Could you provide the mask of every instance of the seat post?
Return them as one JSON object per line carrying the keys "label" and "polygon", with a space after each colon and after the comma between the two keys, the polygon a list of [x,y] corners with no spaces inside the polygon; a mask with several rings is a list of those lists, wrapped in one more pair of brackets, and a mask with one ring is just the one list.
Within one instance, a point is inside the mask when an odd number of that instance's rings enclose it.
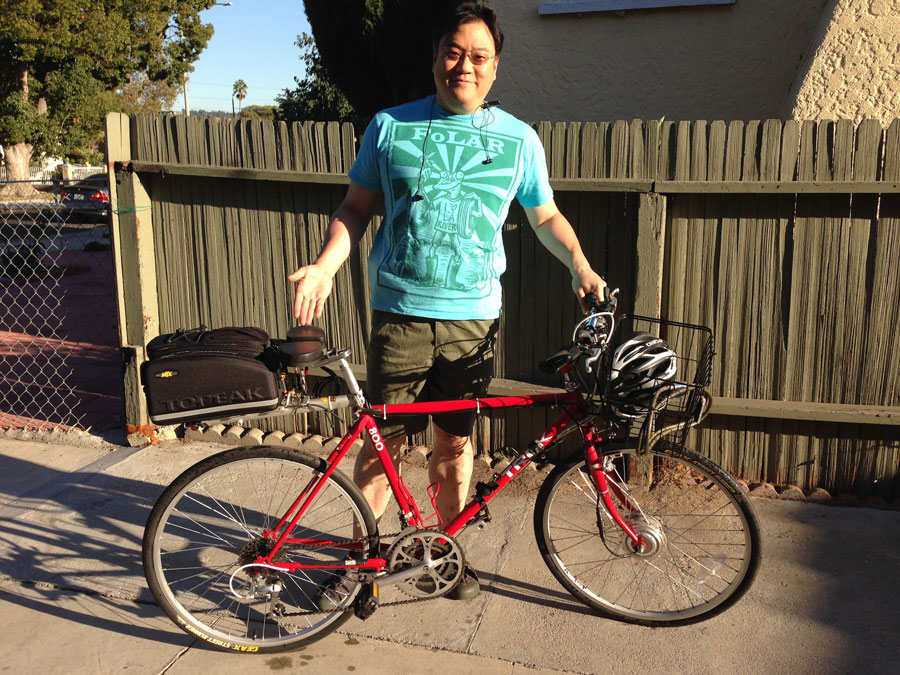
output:
{"label": "seat post", "polygon": [[367,406],[364,394],[352,370],[347,362],[346,358],[342,358],[338,361],[341,371],[342,377],[348,388],[350,396],[353,397],[358,408],[363,408]]}

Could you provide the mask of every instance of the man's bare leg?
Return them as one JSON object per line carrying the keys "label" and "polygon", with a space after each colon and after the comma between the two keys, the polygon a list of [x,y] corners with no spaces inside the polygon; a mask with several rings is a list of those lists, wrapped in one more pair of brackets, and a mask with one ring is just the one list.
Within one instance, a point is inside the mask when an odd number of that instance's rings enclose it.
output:
{"label": "man's bare leg", "polygon": [[[443,521],[448,522],[462,510],[467,498],[473,466],[473,451],[469,436],[462,437],[447,433],[434,424],[434,446],[429,465],[429,481],[441,483],[436,502]],[[355,463],[353,478],[371,507],[376,519],[381,519],[392,497],[389,484],[377,455],[368,440]],[[399,472],[400,456],[404,438],[383,439],[389,455]]]}
{"label": "man's bare leg", "polygon": [[[368,502],[377,521],[382,517],[392,496],[389,483],[377,454],[368,438],[363,448],[359,453],[354,468],[353,479]],[[387,451],[393,462],[395,468],[399,471],[399,461],[404,438],[383,439]]]}
{"label": "man's bare leg", "polygon": [[440,482],[440,489],[436,501],[438,510],[445,525],[459,514],[466,502],[473,468],[473,450],[469,436],[463,437],[450,434],[433,423],[434,437],[434,446],[429,465],[429,482]]}
{"label": "man's bare leg", "polygon": [[[429,478],[431,482],[439,482],[441,486],[436,502],[445,527],[462,509],[468,496],[470,481],[473,469],[473,448],[469,437],[462,437],[447,433],[436,425],[432,425],[434,430],[435,443],[433,452],[429,465]],[[452,599],[467,600],[477,596],[480,590],[478,579],[474,571],[467,564],[460,582],[447,596]]]}

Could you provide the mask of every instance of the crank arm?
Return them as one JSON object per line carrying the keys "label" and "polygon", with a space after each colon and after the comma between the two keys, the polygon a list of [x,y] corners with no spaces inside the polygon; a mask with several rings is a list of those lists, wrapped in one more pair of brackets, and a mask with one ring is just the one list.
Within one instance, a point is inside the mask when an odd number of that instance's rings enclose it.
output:
{"label": "crank arm", "polygon": [[419,576],[423,571],[427,571],[434,567],[434,563],[421,562],[413,566],[385,576],[377,578],[377,583],[382,586],[395,585],[404,582],[413,577]]}

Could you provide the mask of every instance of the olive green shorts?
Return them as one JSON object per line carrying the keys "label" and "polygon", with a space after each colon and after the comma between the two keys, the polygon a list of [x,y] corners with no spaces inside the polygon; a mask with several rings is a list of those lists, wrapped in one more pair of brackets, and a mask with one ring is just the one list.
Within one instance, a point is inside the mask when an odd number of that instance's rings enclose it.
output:
{"label": "olive green shorts", "polygon": [[[493,375],[494,351],[499,320],[442,320],[400,315],[374,310],[372,332],[367,351],[367,396],[372,405],[461,399],[484,396]],[[385,438],[395,438],[422,432],[427,426],[427,416],[392,416],[389,409],[385,421],[379,420],[379,428]],[[475,411],[433,415],[433,422],[448,433],[459,436],[471,435],[476,416]]]}

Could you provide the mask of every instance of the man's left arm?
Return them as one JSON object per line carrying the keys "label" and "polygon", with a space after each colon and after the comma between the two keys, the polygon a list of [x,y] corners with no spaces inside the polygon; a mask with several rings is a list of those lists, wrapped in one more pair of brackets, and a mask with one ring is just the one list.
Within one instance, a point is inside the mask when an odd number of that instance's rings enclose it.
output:
{"label": "man's left arm", "polygon": [[524,207],[528,220],[542,245],[568,268],[572,277],[572,287],[581,304],[584,311],[588,310],[586,296],[593,294],[599,299],[603,300],[603,290],[606,284],[603,278],[593,270],[585,256],[572,226],[555,204],[552,198],[549,202],[537,207]]}

